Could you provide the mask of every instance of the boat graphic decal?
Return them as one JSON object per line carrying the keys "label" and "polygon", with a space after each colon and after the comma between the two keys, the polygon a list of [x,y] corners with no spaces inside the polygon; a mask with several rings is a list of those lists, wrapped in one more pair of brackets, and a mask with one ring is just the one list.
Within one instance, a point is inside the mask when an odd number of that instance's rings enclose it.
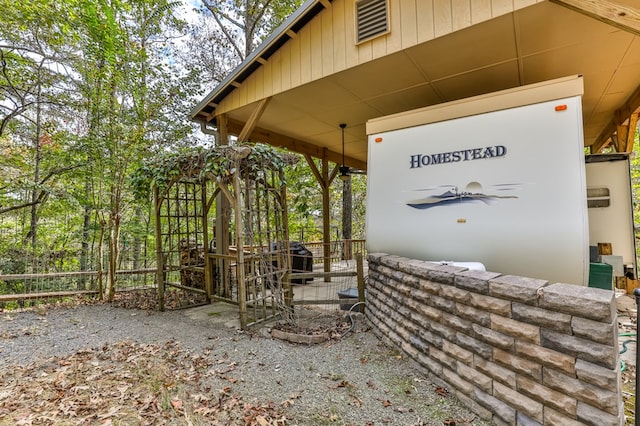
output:
{"label": "boat graphic decal", "polygon": [[[418,199],[412,200],[406,203],[410,207],[423,210],[435,207],[445,206],[455,204],[476,204],[480,203],[490,205],[495,203],[502,199],[517,199],[518,197],[514,195],[501,195],[505,193],[520,189],[521,184],[501,184],[491,185],[492,195],[483,193],[483,189],[481,184],[477,182],[470,182],[462,192],[456,185],[444,185],[434,188],[419,189],[415,191],[428,191],[433,193],[433,195]],[[499,195],[496,193],[503,193]]]}

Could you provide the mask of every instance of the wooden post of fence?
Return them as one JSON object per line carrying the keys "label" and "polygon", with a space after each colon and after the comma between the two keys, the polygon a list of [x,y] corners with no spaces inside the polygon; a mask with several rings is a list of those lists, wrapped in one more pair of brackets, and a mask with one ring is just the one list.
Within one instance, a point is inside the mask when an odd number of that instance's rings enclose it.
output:
{"label": "wooden post of fence", "polygon": [[361,314],[365,312],[365,304],[364,306],[365,298],[365,287],[364,274],[363,261],[363,257],[362,253],[357,252],[355,256],[356,258],[357,274],[358,296],[359,302],[363,302],[363,304],[359,305],[360,310]]}
{"label": "wooden post of fence", "polygon": [[346,260],[351,260],[352,258],[352,240],[350,239],[343,239],[343,259]]}
{"label": "wooden post of fence", "polygon": [[162,237],[161,214],[161,200],[159,194],[159,190],[157,186],[153,187],[154,198],[155,226],[156,248],[157,273],[156,277],[158,296],[158,308],[161,312],[165,310],[164,302],[165,292],[165,282],[164,278],[165,258],[162,252]]}

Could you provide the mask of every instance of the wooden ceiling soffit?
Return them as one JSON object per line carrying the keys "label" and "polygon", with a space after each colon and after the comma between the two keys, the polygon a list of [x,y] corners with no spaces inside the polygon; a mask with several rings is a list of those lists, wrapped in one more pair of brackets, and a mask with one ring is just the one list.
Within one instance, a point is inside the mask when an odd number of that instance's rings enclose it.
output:
{"label": "wooden ceiling soffit", "polygon": [[261,100],[258,104],[245,124],[241,131],[238,135],[238,141],[243,142],[248,141],[248,137],[251,135],[255,128],[257,123],[265,110],[268,104],[272,97],[268,97]]}
{"label": "wooden ceiling soffit", "polygon": [[591,153],[598,153],[612,142],[612,135],[616,133],[616,142],[615,147],[618,152],[631,152],[633,148],[633,142],[637,132],[638,118],[640,111],[640,85],[633,93],[621,108],[615,111],[612,119],[607,125],[596,139],[591,148]]}
{"label": "wooden ceiling soffit", "polygon": [[554,3],[565,6],[571,9],[621,29],[635,34],[640,36],[640,7],[630,7],[624,4],[629,2],[614,0],[550,0]]}
{"label": "wooden ceiling soffit", "polygon": [[[293,152],[309,155],[316,158],[325,158],[337,164],[342,164],[342,154],[334,151],[326,150],[322,147],[298,140],[290,137],[266,130],[256,126],[245,140],[250,140],[288,149]],[[358,169],[366,171],[367,165],[365,161],[359,160],[345,155],[345,165]],[[240,121],[228,119],[228,129],[231,134],[238,134],[244,127]]]}

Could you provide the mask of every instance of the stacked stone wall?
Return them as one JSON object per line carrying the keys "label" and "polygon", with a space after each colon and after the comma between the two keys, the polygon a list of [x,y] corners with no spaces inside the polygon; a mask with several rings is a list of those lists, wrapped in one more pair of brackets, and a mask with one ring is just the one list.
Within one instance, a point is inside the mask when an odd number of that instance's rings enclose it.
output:
{"label": "stacked stone wall", "polygon": [[552,284],[543,280],[508,275],[422,261],[380,253],[368,255],[367,317],[380,337],[388,343],[398,347],[417,362],[430,378],[446,387],[481,417],[501,425],[623,425],[624,419],[620,381],[617,318],[614,292],[569,284]]}

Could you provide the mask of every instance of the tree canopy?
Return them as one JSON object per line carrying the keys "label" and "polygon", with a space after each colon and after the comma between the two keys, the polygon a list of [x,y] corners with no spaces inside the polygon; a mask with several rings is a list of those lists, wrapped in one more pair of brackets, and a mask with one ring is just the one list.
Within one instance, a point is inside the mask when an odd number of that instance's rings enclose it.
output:
{"label": "tree canopy", "polygon": [[[302,1],[298,0],[203,0],[195,6],[185,1],[157,0],[62,0],[53,2],[0,0],[0,111],[0,246],[0,274],[75,270],[98,271],[113,279],[115,269],[144,265],[153,256],[148,247],[153,236],[150,211],[150,195],[142,196],[142,170],[158,172],[166,159],[210,153],[212,142],[188,118],[188,111],[271,33]],[[318,212],[322,206],[320,190],[304,160],[287,168],[293,232],[317,236]],[[104,282],[106,291],[114,290],[115,282]],[[340,211],[331,212],[336,229]],[[334,195],[339,199],[340,189],[336,184]],[[208,167],[220,167],[214,160]]]}

